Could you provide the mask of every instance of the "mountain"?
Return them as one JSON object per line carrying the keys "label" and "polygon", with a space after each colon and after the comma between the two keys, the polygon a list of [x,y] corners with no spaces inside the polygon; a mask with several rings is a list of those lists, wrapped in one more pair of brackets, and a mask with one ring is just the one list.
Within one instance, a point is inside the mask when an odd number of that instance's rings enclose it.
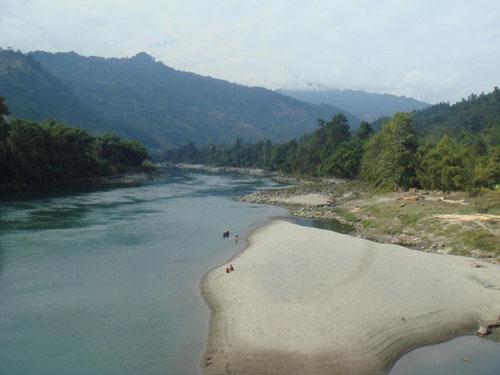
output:
{"label": "mountain", "polygon": [[[496,86],[493,91],[487,94],[483,93],[479,95],[471,94],[467,99],[463,99],[455,104],[441,103],[411,113],[414,125],[420,136],[430,141],[435,141],[446,135],[452,138],[460,140],[467,140],[467,144],[477,143],[478,147],[495,146],[500,144],[500,91]],[[374,129],[379,130],[383,125],[389,121],[389,118],[380,118],[372,124]]]}
{"label": "mountain", "polygon": [[318,118],[329,119],[337,113],[345,114],[354,128],[360,123],[359,119],[332,105],[306,103],[264,88],[248,87],[218,79],[176,70],[161,63],[145,53],[140,53],[131,58],[116,58],[84,57],[73,52],[62,53],[33,52],[26,55],[16,52],[1,50],[0,55],[0,67],[6,65],[6,69],[0,70],[1,80],[8,83],[0,85],[0,96],[4,96],[13,116],[37,120],[50,117],[100,133],[112,132],[122,136],[136,139],[152,148],[161,148],[193,141],[199,144],[211,142],[218,143],[234,143],[238,137],[248,142],[268,138],[274,141],[281,141],[303,135],[316,129]]}
{"label": "mountain", "polygon": [[67,85],[42,67],[34,58],[14,51],[0,49],[0,96],[5,97],[11,113],[19,118],[40,121],[50,118],[56,119],[67,123],[80,124],[91,130],[96,130],[95,126],[97,117],[91,111],[86,108],[82,102]]}
{"label": "mountain", "polygon": [[431,138],[435,139],[445,134],[455,138],[459,138],[468,134],[471,134],[477,137],[482,133],[488,132],[491,137],[500,140],[500,91],[496,86],[491,93],[477,95],[473,94],[466,98],[454,104],[440,103],[432,106],[423,110],[413,112],[414,123],[417,130]]}
{"label": "mountain", "polygon": [[369,93],[364,91],[356,90],[323,89],[313,90],[291,90],[279,89],[278,92],[300,100],[312,103],[319,104],[323,103],[339,107],[365,121],[371,122],[381,117],[386,117],[391,116],[397,112],[408,112],[428,107],[430,104],[409,97],[386,94]]}
{"label": "mountain", "polygon": [[446,133],[450,135],[457,135],[463,133],[477,134],[479,132],[489,128],[495,128],[498,132],[500,129],[500,91],[496,86],[491,93],[482,93],[479,95],[472,94],[466,99],[464,99],[452,105],[448,103],[440,103],[419,111],[414,111],[414,122],[417,130],[426,133]]}

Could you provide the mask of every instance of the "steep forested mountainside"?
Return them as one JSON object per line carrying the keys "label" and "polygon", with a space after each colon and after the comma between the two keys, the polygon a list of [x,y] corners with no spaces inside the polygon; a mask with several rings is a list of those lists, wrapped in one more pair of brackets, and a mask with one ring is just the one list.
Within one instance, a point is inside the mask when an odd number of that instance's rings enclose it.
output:
{"label": "steep forested mountainside", "polygon": [[[441,103],[434,105],[422,110],[412,112],[413,122],[418,133],[430,140],[435,140],[445,135],[458,139],[464,137],[470,138],[473,134],[477,139],[484,138],[485,142],[490,143],[500,142],[500,91],[496,86],[491,93],[477,95],[473,94],[466,99],[463,99],[455,104]],[[380,129],[383,124],[388,121],[388,118],[382,118],[372,124],[375,129]]]}
{"label": "steep forested mountainside", "polygon": [[96,130],[95,126],[97,122],[97,118],[82,102],[65,83],[46,70],[33,58],[18,52],[7,50],[0,50],[0,96],[5,97],[11,113],[16,117],[39,121],[51,118],[64,122],[78,124],[90,130]]}
{"label": "steep forested mountainside", "polygon": [[233,143],[238,137],[248,142],[261,139],[284,140],[302,135],[315,129],[319,118],[328,119],[338,113],[346,114],[352,127],[359,125],[359,120],[339,109],[328,105],[316,105],[299,101],[264,88],[243,86],[225,81],[173,69],[142,52],[131,58],[116,58],[84,57],[74,53],[61,53],[33,52],[28,57],[35,59],[44,68],[67,85],[86,108],[90,108],[101,121],[102,130],[138,139],[151,147],[162,147],[181,144],[191,141],[198,143]]}

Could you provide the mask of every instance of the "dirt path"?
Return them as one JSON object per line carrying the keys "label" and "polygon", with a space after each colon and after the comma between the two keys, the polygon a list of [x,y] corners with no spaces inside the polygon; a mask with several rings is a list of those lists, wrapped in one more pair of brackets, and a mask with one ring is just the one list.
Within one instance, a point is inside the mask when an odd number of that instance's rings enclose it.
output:
{"label": "dirt path", "polygon": [[461,222],[482,221],[500,221],[500,215],[480,214],[465,215],[455,214],[438,214],[431,217],[439,220],[443,220],[457,222]]}

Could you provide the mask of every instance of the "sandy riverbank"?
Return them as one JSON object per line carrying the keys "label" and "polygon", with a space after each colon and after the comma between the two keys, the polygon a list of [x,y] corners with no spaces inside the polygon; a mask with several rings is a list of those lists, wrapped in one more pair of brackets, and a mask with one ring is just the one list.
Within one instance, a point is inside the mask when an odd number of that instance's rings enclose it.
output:
{"label": "sandy riverbank", "polygon": [[174,167],[181,169],[191,170],[212,173],[236,173],[257,176],[274,176],[278,174],[276,173],[269,172],[262,169],[257,168],[235,167],[227,167],[213,166],[201,164],[176,163],[178,164],[174,164]]}
{"label": "sandy riverbank", "polygon": [[297,205],[302,206],[313,207],[326,206],[333,203],[328,195],[319,193],[291,194],[285,191],[283,194],[270,193],[269,191],[258,191],[242,197],[241,201],[252,203],[260,203],[293,206]]}
{"label": "sandy riverbank", "polygon": [[240,200],[251,203],[287,205],[292,216],[320,219],[333,219],[352,227],[352,231],[356,236],[379,242],[397,244],[422,251],[469,256],[486,260],[500,265],[500,194],[496,192],[485,192],[474,196],[464,192],[445,193],[437,191],[418,190],[406,192],[376,192],[356,181],[344,182],[340,181],[330,182],[321,181],[315,184],[300,180],[297,185],[288,188],[259,191],[243,196]]}
{"label": "sandy riverbank", "polygon": [[202,292],[212,311],[208,344],[204,359],[207,374],[313,374],[385,372],[400,355],[411,348],[448,339],[476,328],[478,324],[496,322],[500,313],[500,266],[464,257],[434,254],[410,250],[400,246],[376,243],[328,231],[303,227],[283,221],[276,221],[256,232],[249,240],[249,247],[231,262],[237,270],[227,276],[222,265],[206,275],[202,283]]}

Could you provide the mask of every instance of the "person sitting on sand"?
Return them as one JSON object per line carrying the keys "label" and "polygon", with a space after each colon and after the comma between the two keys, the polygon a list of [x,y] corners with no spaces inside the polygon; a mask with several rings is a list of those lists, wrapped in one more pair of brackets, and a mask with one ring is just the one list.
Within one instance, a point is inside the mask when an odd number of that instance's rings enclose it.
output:
{"label": "person sitting on sand", "polygon": [[234,271],[234,268],[232,264],[230,264],[229,269],[231,272]]}

